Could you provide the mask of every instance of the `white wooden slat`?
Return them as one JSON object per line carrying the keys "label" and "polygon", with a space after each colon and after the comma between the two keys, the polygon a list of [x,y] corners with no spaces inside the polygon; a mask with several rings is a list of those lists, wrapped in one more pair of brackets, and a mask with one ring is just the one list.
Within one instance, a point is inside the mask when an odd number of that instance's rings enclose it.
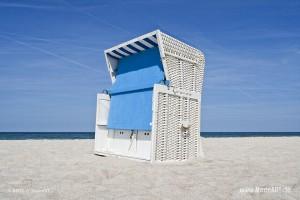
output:
{"label": "white wooden slat", "polygon": [[153,42],[157,44],[157,39],[153,36],[152,36],[147,39],[149,39]]}
{"label": "white wooden slat", "polygon": [[113,52],[109,52],[109,54],[111,54],[113,56],[118,58],[122,58],[122,57],[118,55]]}
{"label": "white wooden slat", "polygon": [[137,52],[132,49],[128,48],[130,47],[124,46],[123,48],[128,51],[134,54],[137,53]]}
{"label": "white wooden slat", "polygon": [[144,40],[139,41],[146,46],[150,48],[155,47],[153,45]]}
{"label": "white wooden slat", "polygon": [[129,56],[130,55],[125,52],[120,50],[121,49],[118,49],[114,50],[121,54],[125,56]]}
{"label": "white wooden slat", "polygon": [[131,44],[131,45],[138,49],[142,51],[146,50],[145,49],[138,45],[134,43]]}

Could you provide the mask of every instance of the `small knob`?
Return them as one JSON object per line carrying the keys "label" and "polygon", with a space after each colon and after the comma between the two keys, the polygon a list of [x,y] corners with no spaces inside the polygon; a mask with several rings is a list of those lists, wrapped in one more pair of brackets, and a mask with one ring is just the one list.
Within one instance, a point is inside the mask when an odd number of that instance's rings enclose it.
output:
{"label": "small knob", "polygon": [[191,125],[189,121],[185,120],[184,119],[181,123],[182,128],[186,129],[190,128]]}

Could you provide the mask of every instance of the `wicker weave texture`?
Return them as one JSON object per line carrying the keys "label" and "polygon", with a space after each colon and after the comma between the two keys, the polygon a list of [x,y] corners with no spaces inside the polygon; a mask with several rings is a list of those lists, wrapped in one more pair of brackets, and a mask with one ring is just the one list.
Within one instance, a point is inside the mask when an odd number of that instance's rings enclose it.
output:
{"label": "wicker weave texture", "polygon": [[175,56],[180,57],[183,59],[189,60],[192,62],[198,63],[199,64],[203,63],[204,59],[204,57],[203,53],[199,50],[184,43],[166,34],[162,33],[161,32],[162,41],[162,45],[166,54],[172,55]]}
{"label": "wicker weave texture", "polygon": [[165,56],[165,62],[167,70],[168,76],[173,87],[190,91],[193,91],[201,93],[201,90],[203,81],[204,69],[204,65],[205,61],[202,52],[174,38],[163,33],[162,34],[162,46],[164,50]]}
{"label": "wicker weave texture", "polygon": [[[170,87],[166,87],[166,89],[156,90],[157,94],[154,95],[154,101],[156,104],[154,113],[155,117],[154,128],[156,137],[154,153],[156,161],[179,160],[185,160],[195,158],[199,156],[200,124],[200,96],[201,98],[204,70],[204,65],[205,61],[202,52],[168,35],[161,33],[161,45],[163,52],[164,66],[170,82]],[[182,125],[186,123],[190,125],[187,128]]]}
{"label": "wicker weave texture", "polygon": [[[162,91],[157,93],[157,115],[155,124],[156,126],[156,139],[155,160],[163,161],[170,160],[184,160],[193,158],[198,157],[199,131],[200,120],[199,111],[199,103],[198,99],[183,97],[179,95],[175,94],[171,91],[166,93]],[[190,121],[190,127],[186,129],[182,127],[182,121]]]}

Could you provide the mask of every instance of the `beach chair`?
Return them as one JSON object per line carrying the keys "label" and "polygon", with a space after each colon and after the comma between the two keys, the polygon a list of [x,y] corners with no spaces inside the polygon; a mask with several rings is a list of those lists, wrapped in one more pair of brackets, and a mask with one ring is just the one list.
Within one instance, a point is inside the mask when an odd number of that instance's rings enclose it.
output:
{"label": "beach chair", "polygon": [[95,154],[102,155],[112,155],[151,161],[169,161],[174,160],[179,161],[197,158],[200,154],[200,114],[201,96],[205,62],[203,53],[199,50],[188,45],[160,31],[156,30],[113,47],[104,51],[105,57],[112,83],[112,87],[97,96],[97,104],[95,138]]}

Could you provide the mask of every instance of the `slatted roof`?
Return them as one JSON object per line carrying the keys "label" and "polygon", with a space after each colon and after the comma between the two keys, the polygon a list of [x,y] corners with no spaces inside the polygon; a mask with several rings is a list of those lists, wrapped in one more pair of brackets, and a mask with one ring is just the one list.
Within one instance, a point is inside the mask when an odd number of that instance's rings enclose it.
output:
{"label": "slatted roof", "polygon": [[106,50],[105,52],[106,54],[107,55],[113,58],[118,60],[131,55],[141,52],[147,49],[148,49],[159,46],[158,45],[157,40],[157,31],[156,31],[149,33],[137,38],[133,39],[129,41],[116,46]]}

